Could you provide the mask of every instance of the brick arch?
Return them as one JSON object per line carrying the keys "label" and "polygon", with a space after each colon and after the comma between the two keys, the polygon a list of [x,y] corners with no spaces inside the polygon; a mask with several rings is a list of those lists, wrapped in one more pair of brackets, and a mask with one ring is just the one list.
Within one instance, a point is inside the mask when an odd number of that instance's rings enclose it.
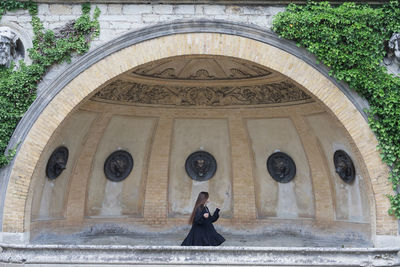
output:
{"label": "brick arch", "polygon": [[395,234],[397,230],[397,221],[386,214],[390,204],[384,195],[392,192],[391,186],[387,181],[387,167],[382,163],[376,150],[377,142],[365,119],[353,101],[330,79],[320,71],[303,59],[270,44],[242,36],[220,33],[195,33],[168,34],[136,43],[103,57],[75,76],[59,90],[38,115],[24,138],[16,157],[9,176],[9,182],[5,200],[3,218],[3,232],[23,233],[28,232],[30,228],[29,224],[30,208],[27,201],[32,175],[41,153],[52,135],[65,118],[87,99],[92,96],[101,85],[120,74],[144,63],[172,56],[199,54],[217,55],[235,57],[251,61],[275,70],[287,76],[301,85],[308,90],[310,94],[323,103],[327,108],[342,124],[351,136],[363,159],[370,178],[375,201],[380,210],[371,209],[372,214],[376,213],[371,222],[373,229],[373,234]]}

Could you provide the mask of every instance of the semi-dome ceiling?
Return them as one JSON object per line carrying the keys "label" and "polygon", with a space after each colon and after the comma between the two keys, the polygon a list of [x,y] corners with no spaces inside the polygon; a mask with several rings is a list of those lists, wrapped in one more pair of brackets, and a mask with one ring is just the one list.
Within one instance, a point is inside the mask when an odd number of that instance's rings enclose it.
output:
{"label": "semi-dome ceiling", "polygon": [[214,56],[192,56],[190,57],[179,57],[162,60],[147,64],[132,71],[132,76],[140,76],[156,78],[180,80],[223,80],[242,79],[266,77],[273,73],[268,69],[250,62],[228,57]]}
{"label": "semi-dome ceiling", "polygon": [[252,62],[230,57],[206,55],[193,55],[168,58],[151,62],[140,66],[119,76],[103,86],[100,90],[92,99],[96,101],[119,102],[123,104],[133,104],[177,106],[222,106],[288,104],[309,102],[313,99],[298,85],[286,77],[277,72]]}

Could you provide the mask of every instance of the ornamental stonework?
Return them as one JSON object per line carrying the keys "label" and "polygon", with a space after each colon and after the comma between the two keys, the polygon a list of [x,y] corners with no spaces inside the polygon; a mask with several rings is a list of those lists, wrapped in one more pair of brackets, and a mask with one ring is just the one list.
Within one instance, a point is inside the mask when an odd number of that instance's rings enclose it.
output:
{"label": "ornamental stonework", "polygon": [[219,106],[242,105],[257,105],[283,103],[308,100],[312,98],[290,81],[282,81],[273,83],[250,86],[201,86],[197,87],[193,86],[177,86],[153,85],[120,80],[116,80],[101,90],[94,96],[93,100],[106,100],[136,104],[172,105],[177,106]]}
{"label": "ornamental stonework", "polygon": [[137,78],[138,76],[164,79],[185,80],[225,80],[240,79],[257,78],[270,76],[273,72],[266,68],[251,62],[230,57],[212,56],[203,55],[205,56],[184,56],[159,60],[144,65],[133,70],[130,75]]}

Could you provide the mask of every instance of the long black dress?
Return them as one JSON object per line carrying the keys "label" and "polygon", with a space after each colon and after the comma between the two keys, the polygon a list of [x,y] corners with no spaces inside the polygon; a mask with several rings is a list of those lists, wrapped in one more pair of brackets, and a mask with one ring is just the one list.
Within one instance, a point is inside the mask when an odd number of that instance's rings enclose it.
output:
{"label": "long black dress", "polygon": [[209,218],[204,218],[204,213],[210,213],[206,206],[201,206],[196,209],[196,213],[193,222],[192,227],[189,233],[181,245],[184,246],[217,246],[223,243],[225,240],[221,235],[217,233],[212,223],[216,221],[219,217],[219,209],[216,209],[213,215],[208,217]]}

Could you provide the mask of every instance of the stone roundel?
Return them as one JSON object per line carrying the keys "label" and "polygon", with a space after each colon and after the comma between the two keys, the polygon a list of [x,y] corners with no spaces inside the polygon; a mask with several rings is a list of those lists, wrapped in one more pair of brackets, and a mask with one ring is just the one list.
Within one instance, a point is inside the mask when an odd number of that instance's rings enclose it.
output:
{"label": "stone roundel", "polygon": [[281,152],[275,152],[268,157],[266,165],[269,173],[274,180],[281,183],[287,183],[291,181],[295,177],[296,173],[296,166],[293,160],[290,156],[285,153]]}
{"label": "stone roundel", "polygon": [[353,182],[356,174],[354,165],[352,160],[350,157],[345,151],[341,150],[337,150],[334,154],[333,161],[334,161],[335,171],[344,182],[349,184]]}
{"label": "stone roundel", "polygon": [[68,148],[64,146],[60,146],[54,150],[49,159],[46,166],[46,175],[49,179],[53,180],[57,178],[63,171],[66,167],[69,155],[69,153]]}
{"label": "stone roundel", "polygon": [[106,178],[112,181],[117,182],[121,181],[128,177],[132,170],[134,165],[134,162],[132,157],[130,153],[126,151],[122,150],[118,150],[109,155],[105,162],[104,167],[104,171]]}
{"label": "stone roundel", "polygon": [[209,153],[205,151],[198,151],[189,155],[185,163],[185,168],[188,175],[193,179],[197,181],[206,181],[210,179],[215,175],[217,168],[217,164],[215,158]]}

